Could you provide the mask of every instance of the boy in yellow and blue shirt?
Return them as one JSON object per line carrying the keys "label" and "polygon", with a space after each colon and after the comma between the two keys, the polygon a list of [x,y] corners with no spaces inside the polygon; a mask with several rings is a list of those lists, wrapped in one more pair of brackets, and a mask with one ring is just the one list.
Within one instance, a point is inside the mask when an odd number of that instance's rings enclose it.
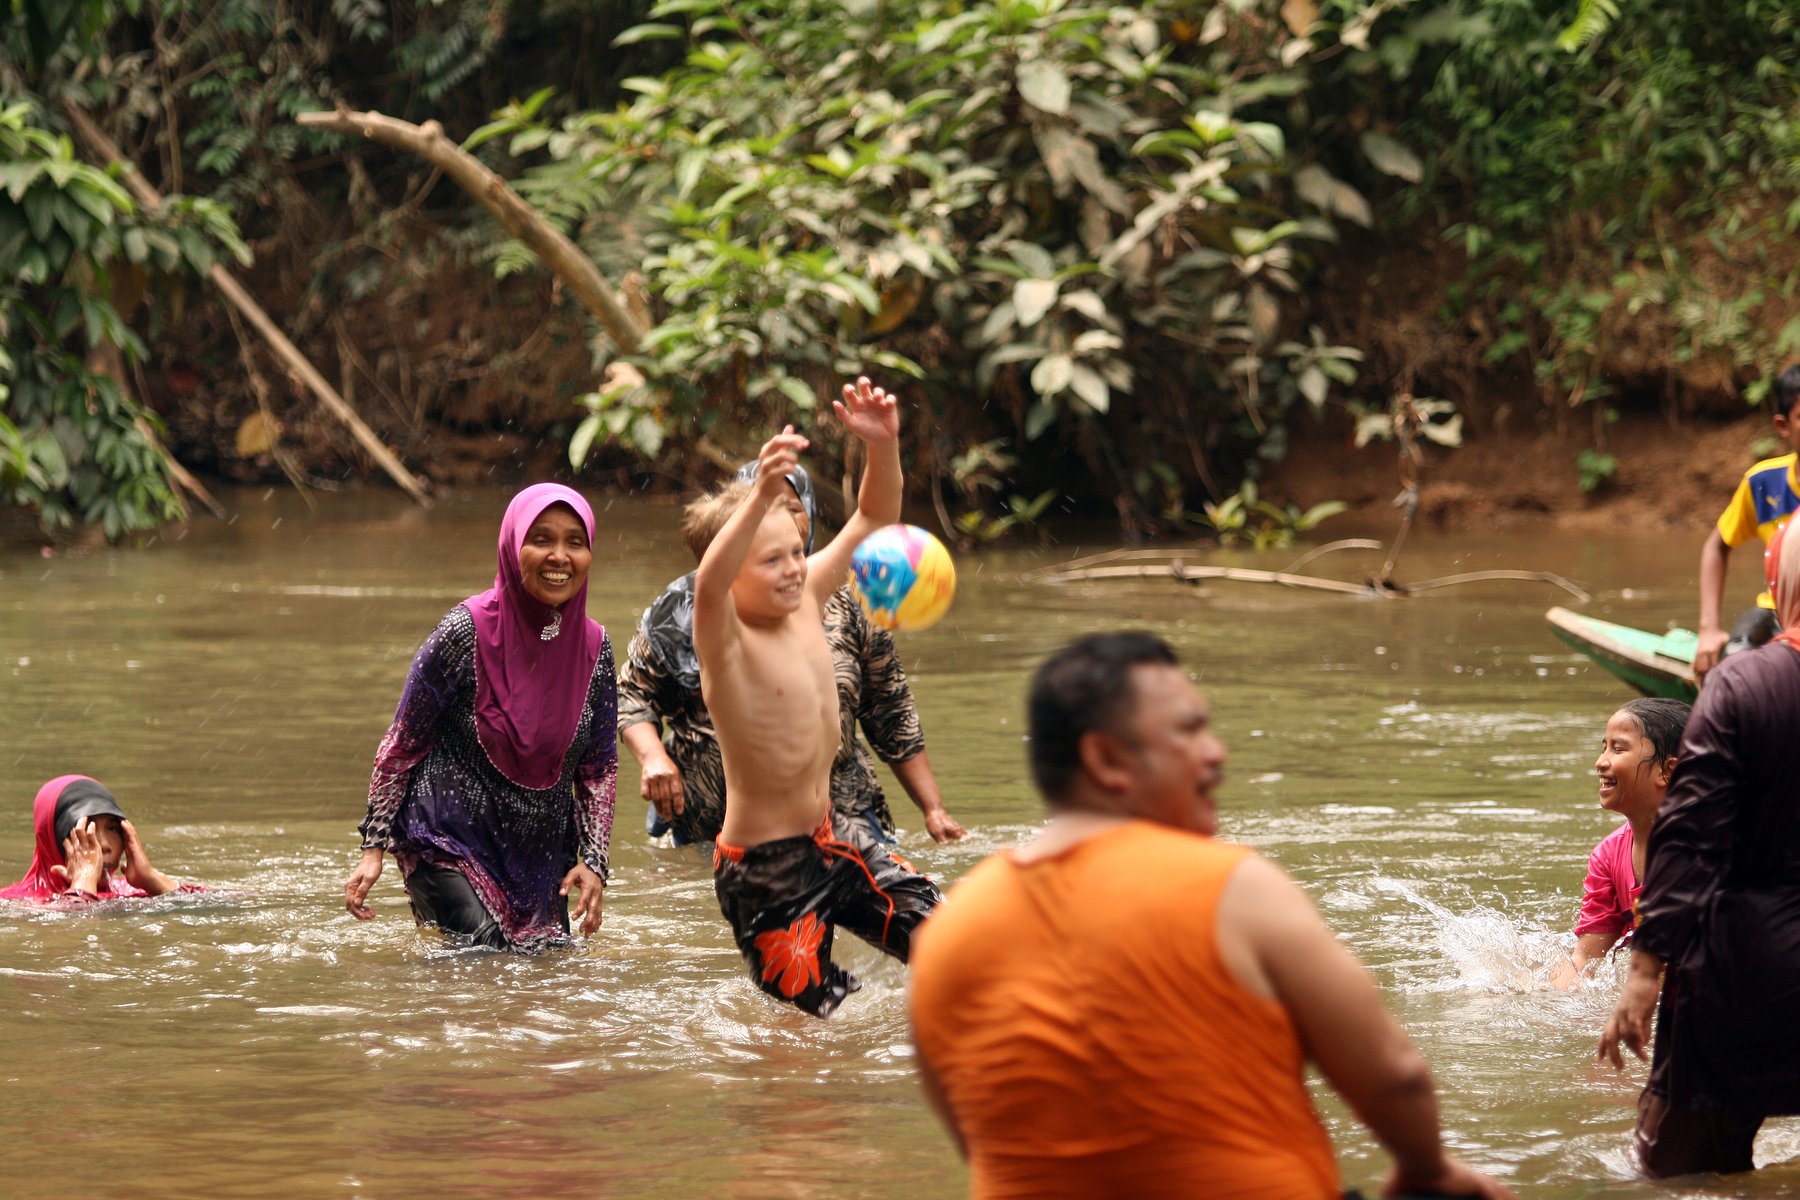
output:
{"label": "boy in yellow and blue shirt", "polygon": [[1770,593],[1765,589],[1757,598],[1756,605],[1737,617],[1728,633],[1721,625],[1720,616],[1730,550],[1759,537],[1765,545],[1800,507],[1800,476],[1795,473],[1800,450],[1800,363],[1786,367],[1777,378],[1768,399],[1774,410],[1772,418],[1775,434],[1791,448],[1789,453],[1755,463],[1745,474],[1731,500],[1703,546],[1700,561],[1700,612],[1697,651],[1692,665],[1697,678],[1702,678],[1726,654],[1763,644],[1779,630]]}

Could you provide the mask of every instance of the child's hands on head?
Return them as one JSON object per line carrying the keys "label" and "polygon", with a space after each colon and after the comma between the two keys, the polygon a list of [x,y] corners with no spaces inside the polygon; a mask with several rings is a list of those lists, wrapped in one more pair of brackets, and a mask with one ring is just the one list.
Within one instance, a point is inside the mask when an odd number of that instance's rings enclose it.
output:
{"label": "child's hands on head", "polygon": [[866,443],[874,444],[897,441],[899,428],[898,399],[881,388],[872,386],[868,377],[859,377],[854,385],[844,384],[842,401],[834,400],[833,405],[839,420],[848,431]]}
{"label": "child's hands on head", "polygon": [[98,830],[92,818],[85,818],[77,824],[63,844],[64,863],[52,865],[49,872],[71,889],[95,893],[100,892],[105,868],[105,850]]}
{"label": "child's hands on head", "polygon": [[759,454],[755,488],[760,499],[767,501],[779,496],[788,487],[787,476],[797,467],[800,453],[810,446],[808,439],[794,432],[794,427],[790,424],[764,444]]}
{"label": "child's hands on head", "polygon": [[156,893],[159,885],[164,885],[162,890],[166,890],[166,884],[161,872],[155,868],[137,830],[128,818],[120,822],[125,845],[123,868],[127,882],[141,890]]}

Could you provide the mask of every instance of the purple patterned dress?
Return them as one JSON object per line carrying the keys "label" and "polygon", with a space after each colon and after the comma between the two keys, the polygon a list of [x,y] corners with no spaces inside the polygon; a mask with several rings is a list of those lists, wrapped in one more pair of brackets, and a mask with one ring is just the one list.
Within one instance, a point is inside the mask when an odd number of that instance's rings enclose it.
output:
{"label": "purple patterned dress", "polygon": [[531,949],[568,937],[567,903],[558,891],[564,876],[579,859],[605,880],[616,787],[616,689],[610,641],[603,641],[573,741],[565,755],[560,776],[550,788],[528,789],[495,769],[477,735],[474,700],[476,688],[475,624],[466,606],[452,608],[415,655],[393,723],[377,750],[366,817],[360,827],[363,847],[390,851],[408,876],[420,862],[461,872],[517,949]]}

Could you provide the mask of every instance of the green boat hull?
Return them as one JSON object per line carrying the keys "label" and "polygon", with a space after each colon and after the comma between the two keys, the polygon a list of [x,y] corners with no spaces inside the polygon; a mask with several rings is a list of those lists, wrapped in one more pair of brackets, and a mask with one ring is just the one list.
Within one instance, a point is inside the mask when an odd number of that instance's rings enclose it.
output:
{"label": "green boat hull", "polygon": [[1682,628],[1656,633],[1604,621],[1558,607],[1547,611],[1546,619],[1559,639],[1644,695],[1693,702],[1699,690],[1690,668],[1697,644],[1696,633]]}

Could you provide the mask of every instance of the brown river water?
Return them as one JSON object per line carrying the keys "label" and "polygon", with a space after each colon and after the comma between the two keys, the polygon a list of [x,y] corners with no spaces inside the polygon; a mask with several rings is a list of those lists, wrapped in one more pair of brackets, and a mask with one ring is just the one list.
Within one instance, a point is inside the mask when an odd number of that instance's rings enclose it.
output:
{"label": "brown river water", "polygon": [[[379,919],[359,924],[341,907],[372,760],[416,645],[450,605],[490,581],[502,493],[467,494],[424,513],[386,495],[325,497],[312,513],[290,492],[235,495],[236,517],[138,548],[41,557],[28,547],[0,549],[0,876],[16,880],[31,859],[30,799],[42,780],[71,771],[112,786],[162,869],[215,890],[78,913],[0,910],[0,1193],[8,1195],[805,1197],[962,1195],[966,1174],[917,1093],[907,1032],[904,969],[847,938],[838,953],[866,984],[829,1023],[767,1002],[749,983],[716,908],[705,858],[645,842],[634,764],[622,763],[605,927],[585,948],[533,958],[447,952],[415,931],[392,863],[372,896]],[[1552,639],[1541,613],[1568,598],[1541,583],[1486,583],[1387,602],[1226,582],[1198,592],[1160,581],[1030,585],[1020,573],[1101,545],[965,556],[957,604],[941,625],[901,640],[948,807],[974,834],[958,846],[935,847],[894,785],[905,853],[944,881],[1031,832],[1040,813],[1021,766],[1021,701],[1029,668],[1076,633],[1131,624],[1171,639],[1208,693],[1230,752],[1222,831],[1260,849],[1302,881],[1435,1065],[1453,1151],[1510,1181],[1522,1196],[1634,1198],[1700,1194],[1632,1180],[1628,1140],[1641,1065],[1618,1074],[1591,1061],[1617,977],[1574,995],[1545,990],[1543,976],[1570,939],[1586,854],[1613,822],[1597,808],[1591,769],[1606,716],[1628,693]],[[1515,532],[1475,538],[1414,537],[1397,573],[1408,580],[1490,568],[1551,569],[1590,586],[1589,612],[1652,628],[1692,620],[1699,534],[1594,537]],[[670,505],[604,503],[589,606],[623,647],[642,605],[687,566]],[[1324,1087],[1317,1088],[1349,1186],[1378,1187],[1386,1159]],[[1799,1164],[1706,1187],[1709,1197],[1800,1193]],[[1766,1127],[1757,1161],[1800,1160],[1800,1121]],[[1354,579],[1379,560],[1352,552],[1312,569]],[[1209,560],[1276,568],[1294,555],[1244,553]],[[1751,594],[1754,563],[1735,563],[1734,591]]]}

